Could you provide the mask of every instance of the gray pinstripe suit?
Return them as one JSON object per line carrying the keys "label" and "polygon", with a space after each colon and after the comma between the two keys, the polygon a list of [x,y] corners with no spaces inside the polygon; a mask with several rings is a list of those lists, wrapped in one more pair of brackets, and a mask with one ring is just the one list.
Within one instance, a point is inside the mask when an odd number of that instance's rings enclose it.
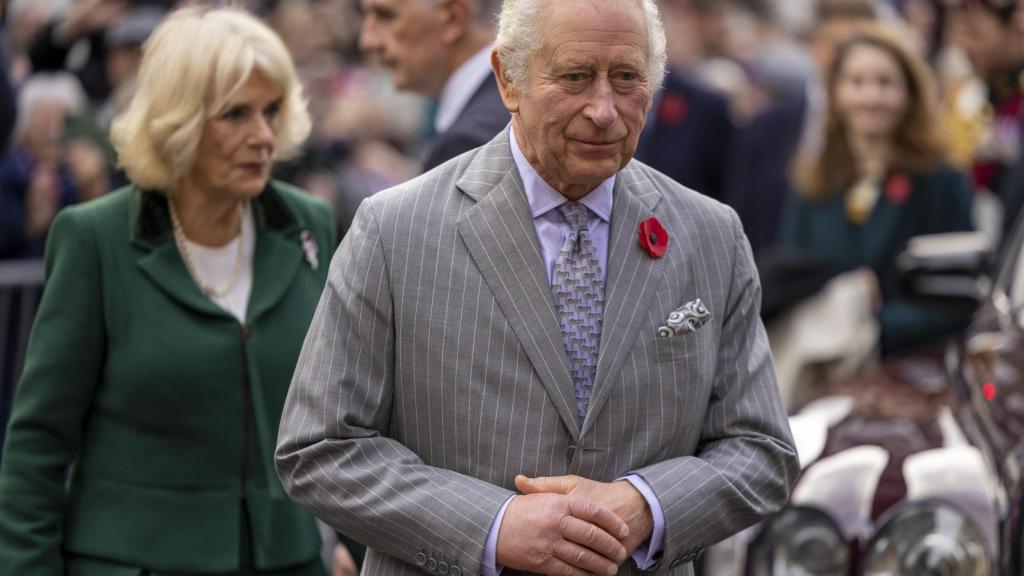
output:
{"label": "gray pinstripe suit", "polygon": [[[513,165],[507,129],[488,144],[364,202],[331,265],[329,279],[302,352],[282,418],[277,455],[278,472],[289,494],[332,526],[369,546],[363,574],[478,574],[486,538],[501,504],[512,494],[514,476],[575,474],[606,482],[633,471],[650,483],[664,511],[667,531],[660,570],[689,575],[693,553],[753,523],[784,504],[798,467],[758,311],[760,291],[747,243],[735,213],[635,161],[617,174],[610,231],[605,313],[600,356],[588,416],[580,422],[550,290],[518,172]],[[700,297],[713,316],[701,329],[686,335],[659,339],[655,332],[673,309]],[[638,223],[655,215],[671,236],[665,257],[653,260],[637,243]],[[622,573],[638,571],[628,560]]]}

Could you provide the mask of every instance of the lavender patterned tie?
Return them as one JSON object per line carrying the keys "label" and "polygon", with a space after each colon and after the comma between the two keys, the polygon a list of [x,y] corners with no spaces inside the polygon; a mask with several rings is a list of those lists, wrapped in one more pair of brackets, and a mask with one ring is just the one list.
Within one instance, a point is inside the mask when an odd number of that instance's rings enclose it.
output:
{"label": "lavender patterned tie", "polygon": [[580,417],[585,417],[588,408],[597,362],[602,323],[604,294],[600,271],[600,263],[588,229],[588,208],[577,202],[568,202],[557,208],[571,228],[555,262],[552,277],[552,291],[561,329],[563,343],[568,354],[577,403],[577,410]]}

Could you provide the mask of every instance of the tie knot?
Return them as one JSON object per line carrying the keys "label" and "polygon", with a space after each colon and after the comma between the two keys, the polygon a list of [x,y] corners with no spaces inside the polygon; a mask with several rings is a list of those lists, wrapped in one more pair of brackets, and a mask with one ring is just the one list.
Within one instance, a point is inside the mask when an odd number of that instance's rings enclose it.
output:
{"label": "tie knot", "polygon": [[579,232],[587,229],[588,225],[588,209],[583,204],[574,201],[570,201],[564,203],[557,208],[571,228],[572,232]]}

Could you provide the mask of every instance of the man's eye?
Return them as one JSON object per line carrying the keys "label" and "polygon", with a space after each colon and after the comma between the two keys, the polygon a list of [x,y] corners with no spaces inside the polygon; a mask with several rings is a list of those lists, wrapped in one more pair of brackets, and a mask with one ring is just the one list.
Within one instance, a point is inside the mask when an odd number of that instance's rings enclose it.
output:
{"label": "man's eye", "polygon": [[585,79],[585,75],[582,73],[568,73],[563,77],[570,82],[580,82]]}

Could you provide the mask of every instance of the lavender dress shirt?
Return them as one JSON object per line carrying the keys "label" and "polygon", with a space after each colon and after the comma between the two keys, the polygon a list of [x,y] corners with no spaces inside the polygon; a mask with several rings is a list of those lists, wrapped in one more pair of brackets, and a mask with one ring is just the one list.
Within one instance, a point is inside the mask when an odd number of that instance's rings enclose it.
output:
{"label": "lavender dress shirt", "polygon": [[[517,143],[514,130],[510,130],[511,151],[518,171],[523,182],[525,193],[534,223],[549,283],[552,279],[552,271],[559,252],[569,232],[569,226],[555,209],[568,200],[545,182],[526,159]],[[608,235],[613,202],[613,190],[615,179],[614,175],[578,201],[589,209],[589,231],[601,265],[601,279],[605,280],[608,250]],[[650,539],[633,553],[632,558],[641,570],[649,569],[657,563],[657,556],[664,544],[664,516],[661,506],[649,485],[639,475],[629,474],[620,479],[628,480],[643,496],[650,507],[654,521],[654,528]],[[503,517],[514,495],[504,503],[492,525],[484,552],[484,576],[496,576],[502,571],[496,562],[496,551],[498,535]]]}

